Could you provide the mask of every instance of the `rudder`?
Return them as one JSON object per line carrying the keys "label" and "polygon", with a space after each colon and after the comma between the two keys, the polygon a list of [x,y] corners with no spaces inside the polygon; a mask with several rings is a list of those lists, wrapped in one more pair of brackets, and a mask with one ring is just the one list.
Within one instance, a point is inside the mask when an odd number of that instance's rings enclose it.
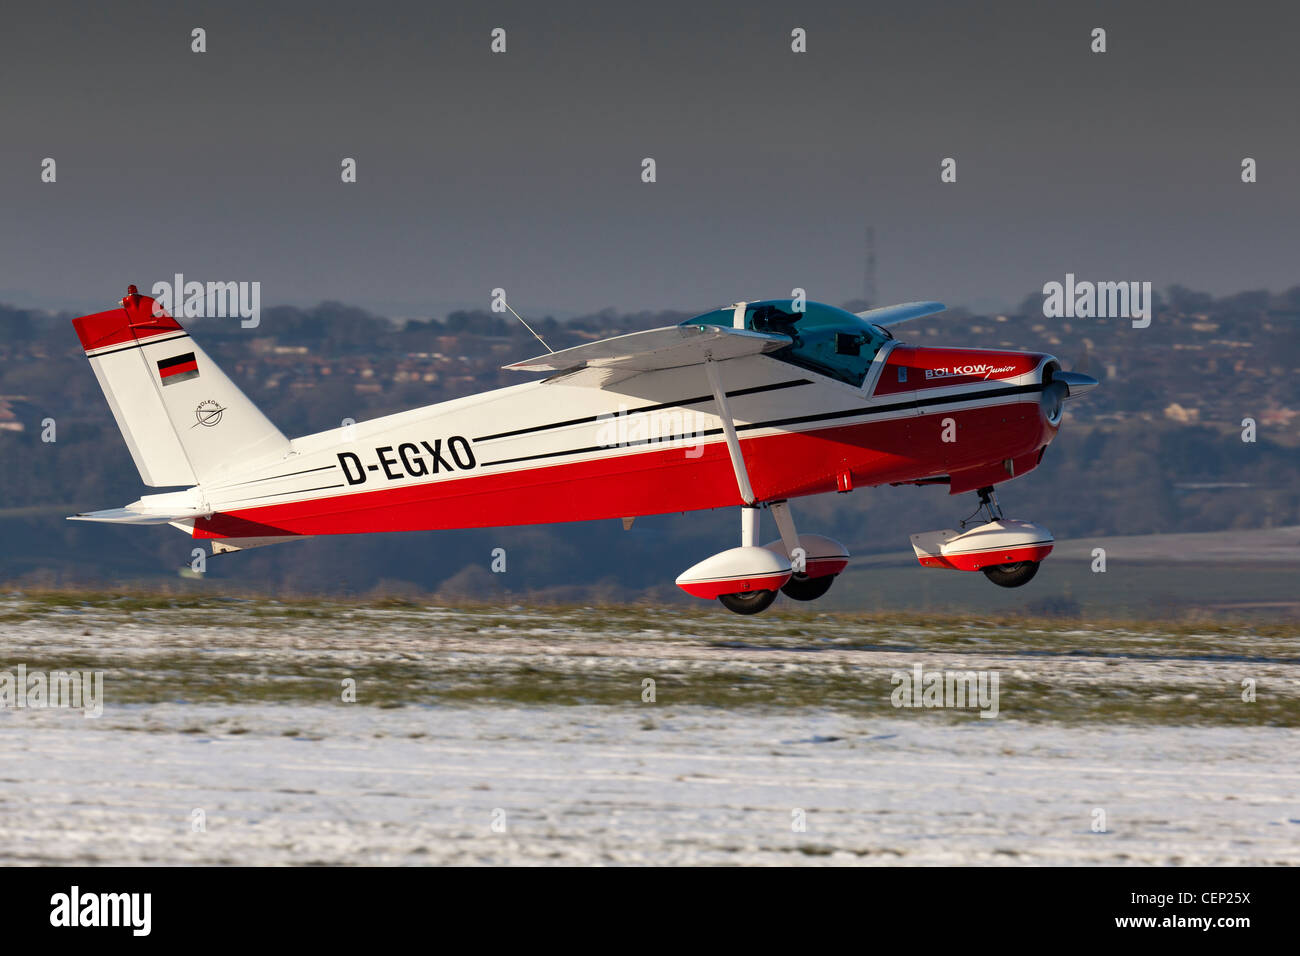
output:
{"label": "rudder", "polygon": [[73,319],[75,329],[144,482],[153,487],[198,484],[254,461],[288,454],[290,442],[230,380],[174,319],[132,285],[120,308]]}

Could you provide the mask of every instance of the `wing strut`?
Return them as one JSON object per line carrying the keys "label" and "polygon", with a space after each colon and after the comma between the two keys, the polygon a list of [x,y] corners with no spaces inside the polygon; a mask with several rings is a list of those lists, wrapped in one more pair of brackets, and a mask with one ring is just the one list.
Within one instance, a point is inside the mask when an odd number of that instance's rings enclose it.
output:
{"label": "wing strut", "polygon": [[710,385],[717,405],[740,495],[746,505],[753,505],[754,496],[734,424],[727,404],[725,391],[722,386],[716,362],[710,353],[706,353],[704,364]]}

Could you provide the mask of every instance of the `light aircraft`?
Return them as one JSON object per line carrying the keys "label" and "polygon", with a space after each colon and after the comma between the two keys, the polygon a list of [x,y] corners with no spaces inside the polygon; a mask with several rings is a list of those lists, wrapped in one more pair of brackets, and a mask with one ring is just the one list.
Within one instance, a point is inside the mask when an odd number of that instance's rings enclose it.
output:
{"label": "light aircraft", "polygon": [[[849,561],[845,547],[827,536],[797,532],[788,502],[792,498],[886,484],[946,484],[951,494],[976,491],[986,523],[911,536],[921,566],[981,572],[1004,588],[1026,584],[1054,545],[1050,532],[1034,523],[1003,518],[993,486],[1035,469],[1059,428],[1065,401],[1099,384],[1087,375],[1062,370],[1056,357],[1033,352],[915,346],[899,342],[889,329],[900,322],[944,311],[940,302],[909,303],[857,313],[791,298],[735,303],[674,325],[592,342],[505,366],[545,378],[297,438],[287,439],[222,372],[173,318],[132,285],[119,307],[72,321],[145,485],[186,488],[147,496],[123,508],[76,515],[73,520],[175,526],[219,554],[318,535],[451,529],[613,519],[727,507],[741,509],[741,544],[701,561],[676,579],[684,591],[747,615],[768,608],[779,591],[801,602],[821,597]],[[758,545],[761,510],[770,511],[781,537]]]}

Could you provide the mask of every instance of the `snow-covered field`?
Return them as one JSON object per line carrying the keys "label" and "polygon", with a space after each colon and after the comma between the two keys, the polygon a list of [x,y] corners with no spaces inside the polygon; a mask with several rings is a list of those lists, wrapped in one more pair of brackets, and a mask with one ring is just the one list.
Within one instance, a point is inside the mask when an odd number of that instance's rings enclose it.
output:
{"label": "snow-covered field", "polygon": [[[324,863],[1235,864],[1300,863],[1300,639],[1283,633],[1179,633],[1035,629],[991,621],[934,626],[808,614],[742,622],[719,615],[595,610],[309,609],[246,603],[197,608],[33,604],[15,596],[0,605],[0,669],[100,668],[105,672],[103,717],[50,709],[0,710],[0,863]],[[929,668],[997,669],[1003,703],[997,720],[970,711],[895,709],[890,674],[918,663]],[[1240,701],[1242,678],[1257,681],[1257,702]],[[356,680],[357,703],[340,699],[343,680]],[[646,677],[656,681],[655,701],[642,700]]]}

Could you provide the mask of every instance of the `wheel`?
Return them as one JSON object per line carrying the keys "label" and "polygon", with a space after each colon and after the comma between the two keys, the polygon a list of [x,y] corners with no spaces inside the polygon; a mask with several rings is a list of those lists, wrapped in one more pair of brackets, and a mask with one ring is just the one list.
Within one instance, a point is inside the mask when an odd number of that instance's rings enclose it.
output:
{"label": "wheel", "polygon": [[997,585],[1008,588],[1020,587],[1029,582],[1037,573],[1040,562],[1030,561],[1023,561],[1014,563],[986,567],[982,569],[986,577]]}
{"label": "wheel", "polygon": [[757,591],[723,594],[718,596],[718,600],[730,610],[736,613],[749,615],[758,613],[769,607],[775,599],[777,594],[776,590],[757,590]]}
{"label": "wheel", "polygon": [[829,589],[836,575],[824,575],[817,578],[797,577],[792,576],[781,589],[782,593],[795,600],[802,601],[811,601],[822,597]]}

